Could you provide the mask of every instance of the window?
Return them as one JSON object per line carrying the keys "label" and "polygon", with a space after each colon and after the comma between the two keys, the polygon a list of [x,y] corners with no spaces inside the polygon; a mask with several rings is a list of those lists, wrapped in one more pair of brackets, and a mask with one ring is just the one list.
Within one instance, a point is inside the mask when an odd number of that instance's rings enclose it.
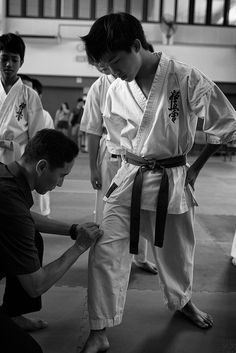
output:
{"label": "window", "polygon": [[195,1],[194,14],[194,23],[197,24],[205,24],[206,20],[207,1],[208,0],[197,0],[199,1]]}
{"label": "window", "polygon": [[125,10],[126,1],[124,0],[113,0],[113,11],[114,13],[119,12],[125,12],[126,8]]}
{"label": "window", "polygon": [[17,0],[12,0],[8,2],[8,12],[10,16],[21,16],[21,1]]}
{"label": "window", "polygon": [[147,16],[147,20],[148,22],[151,21],[159,22],[160,20],[160,0],[149,0],[148,3]]}
{"label": "window", "polygon": [[27,0],[26,5],[26,16],[29,17],[39,17],[39,0]]}
{"label": "window", "polygon": [[137,18],[137,19],[142,20],[143,16],[143,0],[131,0],[130,9],[130,14],[131,14]]}
{"label": "window", "polygon": [[74,9],[73,7],[74,5],[74,1],[72,0],[61,0],[61,18],[73,18],[74,14],[73,16]]}
{"label": "window", "polygon": [[193,25],[236,26],[236,0],[6,0],[7,17],[26,17],[42,18],[94,20],[111,12],[128,12],[136,17],[143,22],[154,22],[159,23],[163,15],[169,15],[179,23],[184,23]]}
{"label": "window", "polygon": [[78,13],[76,17],[77,18],[86,19],[90,19],[91,17],[91,3],[90,1],[86,1],[80,0],[79,2],[78,9]]}
{"label": "window", "polygon": [[230,3],[229,16],[228,23],[229,25],[233,25],[236,26],[236,0],[231,0]]}
{"label": "window", "polygon": [[96,0],[96,4],[95,17],[98,18],[108,13],[108,0]]}
{"label": "window", "polygon": [[44,0],[43,5],[44,3],[43,13],[43,17],[56,17],[56,0]]}
{"label": "window", "polygon": [[189,0],[186,0],[185,5],[186,6],[182,6],[182,2],[180,1],[177,2],[177,7],[176,22],[183,23],[188,23],[189,19]]}
{"label": "window", "polygon": [[211,19],[211,23],[214,24],[222,25],[224,21],[224,0],[213,0],[212,3]]}

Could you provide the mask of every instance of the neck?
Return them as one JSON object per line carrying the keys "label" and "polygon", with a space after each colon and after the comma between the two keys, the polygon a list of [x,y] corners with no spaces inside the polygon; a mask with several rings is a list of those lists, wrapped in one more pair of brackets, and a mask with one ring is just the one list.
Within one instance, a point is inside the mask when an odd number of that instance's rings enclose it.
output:
{"label": "neck", "polygon": [[21,168],[22,173],[23,173],[27,180],[30,186],[30,189],[33,190],[34,190],[35,182],[34,169],[34,165],[29,164],[27,163],[22,159],[20,159],[17,163]]}
{"label": "neck", "polygon": [[2,84],[6,93],[8,93],[10,89],[15,83],[19,78],[18,77],[18,76],[13,77],[11,78],[7,78],[3,76],[1,78]]}
{"label": "neck", "polygon": [[159,64],[160,58],[158,55],[154,55],[150,52],[148,51],[144,51],[143,56],[142,65],[135,79],[141,89],[145,95],[147,97],[150,91],[154,77],[155,77],[156,71]]}

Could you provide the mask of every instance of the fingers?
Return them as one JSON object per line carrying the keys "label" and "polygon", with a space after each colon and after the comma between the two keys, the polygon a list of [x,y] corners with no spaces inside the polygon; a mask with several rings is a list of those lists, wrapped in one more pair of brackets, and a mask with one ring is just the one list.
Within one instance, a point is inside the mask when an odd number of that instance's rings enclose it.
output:
{"label": "fingers", "polygon": [[97,224],[90,222],[92,223],[88,223],[79,226],[77,231],[78,233],[76,240],[76,245],[81,249],[86,250],[97,240],[103,235],[103,231],[100,229],[99,228]]}
{"label": "fingers", "polygon": [[100,190],[102,186],[101,182],[98,180],[94,180],[93,182],[92,180],[92,185],[95,190]]}

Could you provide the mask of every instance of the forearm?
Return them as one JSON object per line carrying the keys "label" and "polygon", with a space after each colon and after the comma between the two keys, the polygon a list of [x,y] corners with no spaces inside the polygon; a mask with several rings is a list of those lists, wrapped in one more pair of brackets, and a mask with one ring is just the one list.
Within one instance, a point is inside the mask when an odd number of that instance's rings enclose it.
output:
{"label": "forearm", "polygon": [[85,251],[80,248],[75,244],[72,247],[67,250],[64,254],[54,261],[49,264],[44,266],[42,269],[42,273],[43,273],[38,290],[39,295],[43,294],[57,282],[70,268],[76,261],[81,254]]}
{"label": "forearm", "polygon": [[19,275],[18,278],[21,284],[27,293],[32,297],[37,297],[41,295],[54,285],[65,273],[74,263],[77,259],[84,251],[75,244],[71,247],[64,253],[59,258],[45,266],[40,268],[39,270],[31,274],[23,275]]}
{"label": "forearm", "polygon": [[99,148],[101,136],[91,134],[87,134],[88,138],[88,148],[89,156],[90,170],[94,170],[96,168],[97,164],[97,159]]}
{"label": "forearm", "polygon": [[71,224],[70,224],[56,220],[43,216],[42,215],[32,211],[31,214],[35,222],[36,228],[39,232],[52,234],[56,234],[69,236],[70,232]]}

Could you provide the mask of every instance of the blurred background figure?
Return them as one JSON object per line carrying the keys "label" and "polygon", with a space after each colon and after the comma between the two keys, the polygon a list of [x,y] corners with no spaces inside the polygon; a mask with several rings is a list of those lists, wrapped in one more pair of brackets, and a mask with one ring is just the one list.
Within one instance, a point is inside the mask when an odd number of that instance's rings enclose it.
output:
{"label": "blurred background figure", "polygon": [[78,146],[80,150],[83,150],[82,145],[83,132],[81,131],[80,130],[80,126],[81,120],[84,110],[84,102],[83,98],[78,98],[77,102],[76,107],[72,110],[70,119],[71,131],[71,137],[74,142],[77,143]]}
{"label": "blurred background figure", "polygon": [[54,121],[55,127],[55,128],[63,133],[67,136],[69,135],[69,122],[71,113],[69,108],[69,104],[67,102],[63,102],[60,107],[56,112]]}
{"label": "blurred background figure", "polygon": [[231,250],[232,263],[235,267],[236,265],[236,229],[235,232],[234,237]]}
{"label": "blurred background figure", "polygon": [[[42,100],[43,88],[42,84],[38,79],[32,78],[32,87],[38,94],[41,100]],[[50,114],[49,112],[44,109],[43,108],[43,112],[45,120],[47,124],[47,128],[54,128],[54,124],[53,119]]]}

